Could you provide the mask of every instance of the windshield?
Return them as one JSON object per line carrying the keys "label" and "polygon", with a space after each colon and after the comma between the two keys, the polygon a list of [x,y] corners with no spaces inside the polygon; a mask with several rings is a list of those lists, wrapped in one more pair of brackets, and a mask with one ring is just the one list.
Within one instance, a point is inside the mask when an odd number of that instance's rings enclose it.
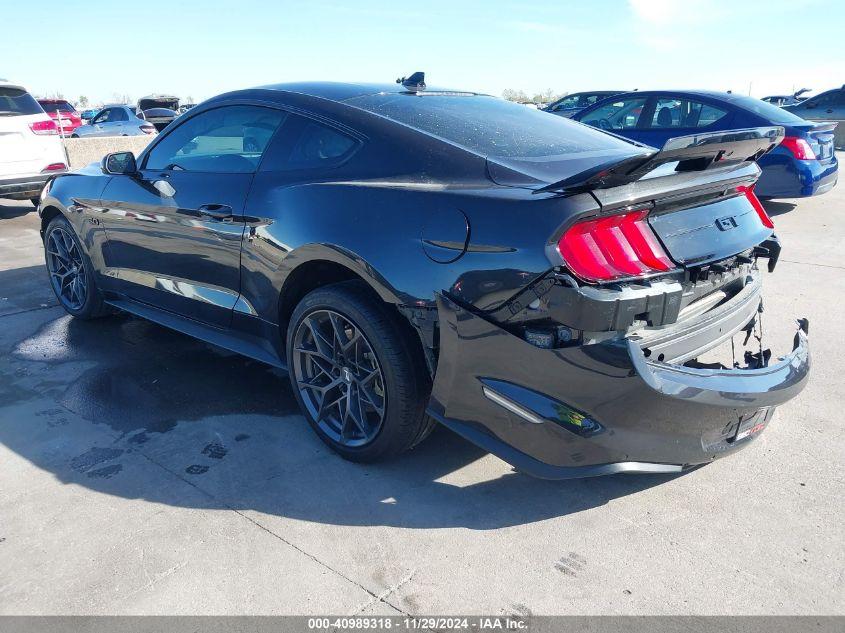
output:
{"label": "windshield", "polygon": [[806,124],[807,121],[775,105],[752,97],[737,95],[728,95],[727,100],[739,107],[752,112],[762,117],[767,119],[772,123],[782,125],[797,125]]}
{"label": "windshield", "polygon": [[42,108],[30,94],[20,88],[0,87],[0,116],[25,115],[37,114],[43,112]]}
{"label": "windshield", "polygon": [[44,110],[44,111],[49,113],[54,112],[75,112],[68,102],[39,102]]}
{"label": "windshield", "polygon": [[352,98],[347,103],[407,125],[487,157],[514,159],[567,158],[574,154],[602,152],[632,154],[641,151],[637,146],[570,120],[518,104],[487,96],[416,95],[410,94],[379,94]]}

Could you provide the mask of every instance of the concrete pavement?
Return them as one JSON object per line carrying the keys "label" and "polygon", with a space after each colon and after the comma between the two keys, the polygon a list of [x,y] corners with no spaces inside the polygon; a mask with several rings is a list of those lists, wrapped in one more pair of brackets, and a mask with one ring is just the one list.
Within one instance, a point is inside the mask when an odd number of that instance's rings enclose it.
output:
{"label": "concrete pavement", "polygon": [[88,323],[72,321],[56,306],[43,267],[37,217],[29,203],[0,202],[0,614],[364,614],[371,613],[598,614],[845,614],[843,502],[845,328],[839,311],[845,301],[845,190],[841,185],[825,197],[769,205],[785,248],[776,272],[765,276],[765,334],[775,354],[789,350],[795,317],[808,316],[815,365],[810,385],[798,399],[781,408],[762,437],[741,453],[680,476],[624,476],[550,483],[513,473],[507,465],[441,428],[408,455],[388,464],[364,466],[347,463],[325,449],[298,413],[285,377],[269,368],[134,318],[121,316]]}

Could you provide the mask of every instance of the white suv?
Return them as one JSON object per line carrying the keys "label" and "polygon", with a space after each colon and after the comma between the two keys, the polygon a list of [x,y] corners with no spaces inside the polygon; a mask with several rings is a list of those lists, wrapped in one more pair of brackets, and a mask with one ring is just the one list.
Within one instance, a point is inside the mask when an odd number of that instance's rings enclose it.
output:
{"label": "white suv", "polygon": [[66,155],[59,139],[57,126],[32,96],[21,86],[12,84],[0,78],[0,198],[29,199],[37,206],[41,190],[50,176],[67,170]]}

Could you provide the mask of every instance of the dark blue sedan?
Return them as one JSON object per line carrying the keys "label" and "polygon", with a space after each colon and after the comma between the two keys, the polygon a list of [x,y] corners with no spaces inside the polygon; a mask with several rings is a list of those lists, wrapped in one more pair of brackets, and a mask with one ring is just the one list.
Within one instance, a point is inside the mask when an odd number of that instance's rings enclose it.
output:
{"label": "dark blue sedan", "polygon": [[779,146],[759,160],[762,173],[755,190],[759,197],[774,198],[787,198],[817,195],[830,190],[837,183],[838,163],[834,151],[834,124],[808,121],[773,105],[751,97],[726,93],[703,91],[639,91],[616,95],[598,102],[573,116],[574,120],[659,148],[670,138],[698,133],[776,125],[785,127],[786,138]]}

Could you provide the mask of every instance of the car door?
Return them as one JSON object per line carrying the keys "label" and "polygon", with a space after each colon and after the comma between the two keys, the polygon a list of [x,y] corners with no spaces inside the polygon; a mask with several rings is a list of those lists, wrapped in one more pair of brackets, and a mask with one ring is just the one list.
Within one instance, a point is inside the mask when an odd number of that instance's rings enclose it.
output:
{"label": "car door", "polygon": [[721,129],[729,122],[729,109],[683,96],[669,96],[653,97],[645,119],[640,121],[631,138],[660,149],[670,138],[692,135],[700,132]]}
{"label": "car door", "polygon": [[108,136],[116,136],[121,134],[120,130],[122,127],[123,118],[120,113],[121,108],[114,107],[110,107],[104,109],[92,119],[91,124],[92,129],[88,136],[95,136],[99,137]]}
{"label": "car door", "polygon": [[205,110],[189,117],[160,137],[142,157],[137,174],[114,176],[102,194],[103,220],[108,241],[104,259],[112,287],[127,298],[149,304],[189,318],[220,327],[230,325],[233,308],[239,299],[241,241],[245,225],[243,209],[256,170],[266,147],[286,115],[283,110],[253,105],[229,105]]}

